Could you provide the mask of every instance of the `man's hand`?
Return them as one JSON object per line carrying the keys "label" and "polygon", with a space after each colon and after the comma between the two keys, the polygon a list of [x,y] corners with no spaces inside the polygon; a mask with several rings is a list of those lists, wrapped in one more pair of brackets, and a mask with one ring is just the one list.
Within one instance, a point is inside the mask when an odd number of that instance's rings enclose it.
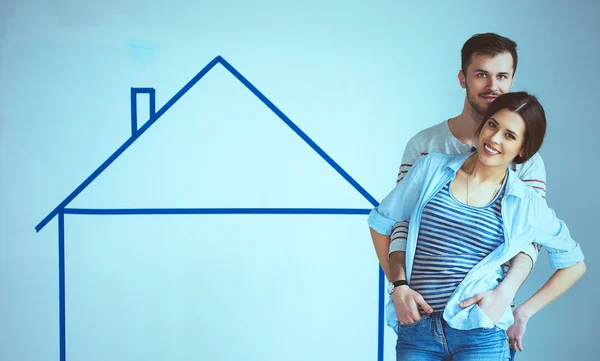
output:
{"label": "man's hand", "polygon": [[527,323],[529,319],[528,317],[520,313],[518,309],[514,313],[514,321],[513,325],[508,328],[507,333],[509,340],[509,346],[513,349],[517,349],[522,352],[524,350],[523,343],[523,336],[526,330]]}
{"label": "man's hand", "polygon": [[466,300],[459,303],[459,307],[465,308],[477,303],[481,310],[492,320],[495,326],[498,322],[511,302],[513,295],[501,291],[503,290],[496,289],[491,291],[487,291],[476,295]]}
{"label": "man's hand", "polygon": [[421,318],[418,306],[422,308],[425,313],[432,313],[433,309],[431,308],[420,294],[406,285],[402,286],[396,287],[392,293],[392,298],[398,320],[399,320],[400,324],[408,324],[416,322]]}

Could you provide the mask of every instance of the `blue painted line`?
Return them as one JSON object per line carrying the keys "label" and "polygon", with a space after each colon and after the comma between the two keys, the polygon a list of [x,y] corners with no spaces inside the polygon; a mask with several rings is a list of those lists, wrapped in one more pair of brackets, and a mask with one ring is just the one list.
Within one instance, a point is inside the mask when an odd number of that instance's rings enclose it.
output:
{"label": "blue painted line", "polygon": [[133,136],[138,132],[137,124],[137,94],[149,94],[149,119],[153,119],[155,116],[155,94],[156,92],[154,88],[148,88],[132,87],[130,92],[131,102],[131,123],[132,121],[131,130],[132,128],[131,135]]}
{"label": "blue painted line", "polygon": [[151,87],[135,87],[137,95],[138,94],[150,94],[156,91],[155,90],[155,89]]}
{"label": "blue painted line", "polygon": [[325,152],[279,109],[232,66],[226,60],[219,56],[217,57],[219,62],[241,82],[256,96],[283,121],[298,135],[314,150],[349,183],[375,207],[378,206],[378,202],[359,184]]}
{"label": "blue painted line", "polygon": [[56,216],[60,209],[63,209],[78,195],[99,175],[135,141],[140,136],[174,104],[178,100],[199,80],[210,70],[217,64],[219,56],[208,64],[162,107],[156,114],[154,118],[149,120],[131,137],[122,145],[86,179],[68,196],[35,227],[37,233],[44,228],[46,224]]}
{"label": "blue painted line", "polygon": [[130,95],[131,117],[131,135],[133,136],[137,131],[137,94],[135,88],[131,88],[130,91]]}
{"label": "blue painted line", "polygon": [[90,215],[174,215],[197,214],[211,214],[215,215],[222,214],[284,214],[309,215],[368,215],[371,209],[347,209],[325,208],[158,208],[152,209],[148,208],[134,209],[93,209],[67,208],[63,210],[65,214]]}
{"label": "blue painted line", "polygon": [[[365,215],[369,213],[369,209],[307,209],[290,208],[208,209],[106,209],[102,210],[78,209],[64,209],[68,204],[76,197],[116,159],[208,72],[218,63],[222,65],[243,84],[283,121],[366,199],[374,206],[378,206],[378,202],[321,148],[280,110],[230,64],[220,56],[217,56],[198,73],[156,113],[155,88],[131,88],[131,120],[132,136],[123,144],[40,222],[35,228],[37,232],[44,228],[55,216],[59,214],[59,264],[60,314],[60,347],[61,361],[65,361],[66,356],[65,329],[65,298],[64,249],[64,214],[214,214],[356,214]],[[147,93],[150,97],[150,116],[148,121],[143,124],[141,128],[137,129],[137,93]],[[379,316],[379,332],[378,359],[382,361],[383,323],[382,299],[380,295]],[[384,284],[380,281],[380,292]]]}
{"label": "blue painted line", "polygon": [[150,93],[149,94],[150,98],[150,102],[149,107],[150,107],[149,112],[150,119],[152,119],[154,118],[156,114],[155,109],[156,105],[155,100],[155,89],[152,88]]}
{"label": "blue painted line", "polygon": [[[34,228],[38,232],[58,214],[59,221],[59,301],[60,323],[60,361],[66,361],[65,304],[65,271],[64,248],[64,214],[71,214],[116,215],[139,214],[331,214],[348,215],[352,214],[363,215],[368,215],[371,209],[342,209],[326,208],[322,209],[308,208],[238,208],[222,209],[218,208],[196,209],[66,209],[65,207],[76,197],[156,121],[207,73],[218,63],[222,65],[241,82],[299,136],[364,197],[374,206],[378,206],[378,202],[321,148],[280,110],[230,64],[220,56],[217,56],[198,73],[156,113],[155,88],[131,88],[130,92],[131,112],[131,124],[132,136],[123,144]],[[137,130],[137,96],[140,92],[149,94],[149,120]],[[378,360],[383,361],[383,273],[380,269],[379,301]]]}
{"label": "blue painted line", "polygon": [[377,361],[383,361],[384,341],[383,336],[384,338],[384,314],[385,292],[384,294],[385,286],[385,274],[380,265],[379,270],[379,285],[378,290],[379,294],[378,307],[378,344]]}
{"label": "blue painted line", "polygon": [[66,361],[66,333],[65,310],[65,260],[64,249],[65,251],[64,242],[64,214],[62,209],[58,215],[58,236],[59,234],[58,245],[59,281],[59,321],[60,355],[60,361]]}
{"label": "blue painted line", "polygon": [[219,55],[208,64],[195,76],[180,90],[157,112],[155,118],[151,119],[143,125],[140,129],[140,134],[146,130],[168,110],[207,73],[218,63]]}
{"label": "blue painted line", "polygon": [[[120,147],[50,213],[34,228],[39,232],[50,220],[56,216],[59,210],[64,208],[78,195],[140,136],[155,122],[207,73],[218,63],[220,63],[252,92],[256,96],[275,113],[308,144],[356,189],[373,205],[377,206],[378,202],[332,159],[272,103],[221,56],[217,56],[208,64],[179,91],[150,119],[131,137]],[[137,89],[148,90],[153,88],[134,88]],[[132,110],[135,104],[132,102]],[[132,119],[132,131],[134,125]]]}

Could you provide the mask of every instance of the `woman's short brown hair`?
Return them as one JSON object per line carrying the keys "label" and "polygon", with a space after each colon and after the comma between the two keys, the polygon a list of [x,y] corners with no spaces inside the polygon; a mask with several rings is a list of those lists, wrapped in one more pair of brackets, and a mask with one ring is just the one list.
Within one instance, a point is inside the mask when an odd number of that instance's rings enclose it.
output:
{"label": "woman's short brown hair", "polygon": [[523,91],[502,94],[490,104],[482,122],[477,130],[478,135],[484,125],[494,114],[503,109],[507,109],[521,116],[525,123],[525,133],[523,145],[524,157],[518,155],[513,162],[517,164],[521,164],[525,162],[533,156],[540,149],[544,139],[546,128],[546,119],[544,109],[535,96]]}

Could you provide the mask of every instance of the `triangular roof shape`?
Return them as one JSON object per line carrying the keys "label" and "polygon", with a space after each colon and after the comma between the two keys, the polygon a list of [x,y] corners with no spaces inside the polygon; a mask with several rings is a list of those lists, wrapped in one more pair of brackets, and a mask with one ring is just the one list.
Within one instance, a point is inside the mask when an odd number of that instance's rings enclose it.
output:
{"label": "triangular roof shape", "polygon": [[[320,147],[265,96],[221,56],[217,56],[198,73],[165,104],[162,108],[155,112],[151,109],[150,119],[136,131],[132,124],[132,136],[126,141],[51,212],[34,228],[39,232],[51,220],[62,211],[101,174],[118,158],[143,134],[175,104],[185,94],[216,65],[220,64],[259,99],[263,103],[299,137],[319,155],[330,166],[367,201],[374,206],[379,203]],[[279,213],[304,214],[308,213],[319,214],[335,213],[335,211],[319,209],[314,210],[300,209],[293,210],[287,209],[252,209],[224,210],[214,209],[198,211],[188,210],[187,213],[218,213],[222,214],[235,213]],[[140,209],[138,214],[153,214],[176,213],[172,210],[158,209],[154,210]],[[342,210],[341,213],[356,214],[357,210]],[[149,88],[143,91],[153,93],[153,89]],[[151,96],[151,108],[155,97]],[[134,104],[132,99],[132,111],[134,111]],[[179,210],[184,214],[187,210]]]}

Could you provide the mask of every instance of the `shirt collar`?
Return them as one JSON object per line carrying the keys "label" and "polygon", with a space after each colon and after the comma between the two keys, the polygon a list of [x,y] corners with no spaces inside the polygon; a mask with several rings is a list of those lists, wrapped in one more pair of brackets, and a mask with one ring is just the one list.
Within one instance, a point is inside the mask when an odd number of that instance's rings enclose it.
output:
{"label": "shirt collar", "polygon": [[[525,190],[526,185],[520,180],[515,172],[509,166],[508,173],[508,178],[506,182],[505,196],[511,195],[522,199],[524,198]],[[449,161],[445,168],[453,172],[455,175],[464,163],[473,153],[469,153],[465,154],[459,155]]]}

